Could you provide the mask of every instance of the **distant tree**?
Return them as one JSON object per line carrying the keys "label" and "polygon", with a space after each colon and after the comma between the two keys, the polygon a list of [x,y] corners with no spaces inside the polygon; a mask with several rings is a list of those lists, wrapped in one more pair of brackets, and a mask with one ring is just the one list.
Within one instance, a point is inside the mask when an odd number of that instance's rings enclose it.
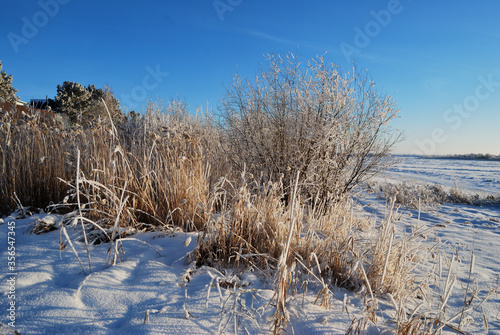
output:
{"label": "distant tree", "polygon": [[15,95],[17,91],[17,90],[13,88],[12,83],[13,78],[12,75],[7,75],[6,71],[1,71],[2,69],[2,64],[0,60],[0,100],[0,101],[13,102],[20,100],[18,99],[20,98]]}
{"label": "distant tree", "polygon": [[[60,111],[69,115],[73,123],[86,124],[91,121],[100,118],[105,122],[109,122],[108,112],[106,110],[107,107],[114,122],[121,122],[123,115],[118,101],[114,96],[110,88],[106,86],[105,89],[99,89],[92,85],[85,87],[79,83],[65,81],[62,86],[58,84],[56,100]],[[103,99],[106,104],[105,108],[103,103]]]}
{"label": "distant tree", "polygon": [[61,85],[57,85],[57,95],[55,98],[58,105],[60,111],[69,115],[70,118],[73,123],[78,122],[82,122],[83,118],[83,115],[87,110],[90,104],[91,93],[85,87],[80,84],[75,82],[66,81]]}

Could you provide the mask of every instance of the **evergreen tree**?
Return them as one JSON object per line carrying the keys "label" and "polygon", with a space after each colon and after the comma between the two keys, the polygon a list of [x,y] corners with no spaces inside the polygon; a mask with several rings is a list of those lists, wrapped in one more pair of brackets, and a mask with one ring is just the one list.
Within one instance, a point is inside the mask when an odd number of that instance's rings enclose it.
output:
{"label": "evergreen tree", "polygon": [[16,97],[15,93],[16,95],[17,90],[13,88],[12,83],[13,78],[12,75],[7,75],[6,71],[1,71],[2,69],[2,64],[0,60],[0,103],[2,101],[10,102],[14,102],[19,100],[19,97]]}
{"label": "evergreen tree", "polygon": [[83,116],[86,112],[90,104],[89,100],[91,97],[91,93],[85,87],[78,83],[74,82],[65,81],[62,86],[60,85],[57,86],[57,95],[55,98],[58,105],[60,111],[69,115],[72,122],[82,122]]}
{"label": "evergreen tree", "polygon": [[[70,116],[72,122],[76,122],[85,125],[100,118],[106,123],[109,123],[109,117],[106,108],[107,107],[114,122],[122,122],[123,116],[118,100],[114,96],[110,88],[101,89],[96,88],[94,84],[86,87],[78,83],[72,82],[64,82],[62,86],[58,84],[56,100],[58,103],[60,111],[66,113]],[[105,107],[103,103],[103,99],[107,106]]]}

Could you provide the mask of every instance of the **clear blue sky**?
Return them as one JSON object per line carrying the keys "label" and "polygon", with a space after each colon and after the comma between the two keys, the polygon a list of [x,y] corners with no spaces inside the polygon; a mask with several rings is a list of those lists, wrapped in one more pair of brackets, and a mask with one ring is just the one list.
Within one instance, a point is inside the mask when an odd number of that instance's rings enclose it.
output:
{"label": "clear blue sky", "polygon": [[56,96],[56,85],[75,80],[84,85],[111,86],[123,109],[143,110],[148,99],[186,99],[192,111],[208,102],[214,110],[234,72],[253,77],[267,52],[294,52],[306,59],[327,52],[327,58],[347,70],[355,60],[358,69],[367,69],[382,91],[393,96],[401,109],[400,118],[392,125],[405,132],[406,140],[395,147],[395,153],[427,153],[431,154],[482,153],[500,154],[500,1],[426,1],[422,0],[380,1],[293,1],[233,0],[199,1],[128,1],[25,0],[3,2],[0,28],[0,59],[6,72],[14,76],[14,86],[23,100]]}

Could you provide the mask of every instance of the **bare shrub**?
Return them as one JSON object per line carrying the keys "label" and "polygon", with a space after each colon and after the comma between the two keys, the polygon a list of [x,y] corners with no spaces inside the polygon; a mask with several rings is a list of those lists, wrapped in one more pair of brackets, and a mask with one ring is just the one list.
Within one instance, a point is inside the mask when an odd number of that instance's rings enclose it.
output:
{"label": "bare shrub", "polygon": [[255,175],[262,173],[271,180],[278,180],[282,174],[284,186],[292,185],[294,171],[301,171],[301,189],[310,195],[335,199],[347,193],[357,184],[374,174],[388,162],[387,153],[400,136],[387,124],[397,116],[398,109],[390,96],[379,93],[372,82],[364,75],[355,71],[344,73],[335,65],[327,63],[321,55],[304,65],[290,53],[283,57],[279,55],[266,55],[268,67],[258,73],[254,82],[236,75],[221,102],[220,108],[231,163],[239,171],[245,169]]}

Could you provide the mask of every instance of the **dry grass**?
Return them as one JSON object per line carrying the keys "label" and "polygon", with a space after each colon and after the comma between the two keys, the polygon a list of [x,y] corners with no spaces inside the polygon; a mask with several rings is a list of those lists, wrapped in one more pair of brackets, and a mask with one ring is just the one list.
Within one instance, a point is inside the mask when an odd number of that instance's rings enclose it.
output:
{"label": "dry grass", "polygon": [[64,198],[66,190],[56,177],[65,179],[70,178],[72,171],[68,149],[75,145],[74,138],[69,131],[64,131],[57,128],[54,123],[49,122],[38,115],[31,116],[25,115],[18,119],[8,111],[0,111],[0,213],[7,214],[17,207],[14,198],[14,192],[23,205],[28,205],[38,208],[42,208],[48,205],[51,201],[58,202]]}
{"label": "dry grass", "polygon": [[[441,253],[433,253],[435,261],[430,263],[431,269],[425,278],[419,284],[413,292],[397,302],[392,300],[396,313],[394,320],[399,334],[440,334],[443,329],[450,330],[458,334],[468,334],[464,329],[470,323],[479,320],[484,324],[484,328],[488,333],[488,322],[482,306],[489,298],[498,293],[498,286],[491,288],[486,291],[481,291],[477,280],[472,278],[474,271],[474,252],[472,250],[469,263],[461,266],[458,255],[452,255],[449,259]],[[465,287],[459,283],[462,279],[456,275],[457,268],[463,266],[468,269],[468,276]],[[459,300],[463,297],[463,303],[462,308],[449,311],[449,302],[453,300]],[[462,287],[463,295],[458,289]]]}
{"label": "dry grass", "polygon": [[436,184],[421,184],[409,183],[404,181],[400,183],[381,183],[373,182],[365,184],[369,190],[374,191],[382,197],[388,200],[394,197],[397,203],[409,208],[417,210],[420,208],[424,209],[439,206],[445,203],[449,203],[464,204],[476,206],[489,205],[496,205],[500,204],[500,197],[487,194],[474,194],[468,193],[456,186],[447,190],[442,185]]}
{"label": "dry grass", "polygon": [[[415,204],[423,196],[410,194],[394,199],[385,218],[379,223],[357,216],[353,202],[348,196],[335,199],[303,198],[305,193],[298,177],[292,185],[283,185],[283,179],[273,180],[241,171],[229,171],[224,147],[210,118],[192,117],[179,112],[179,106],[172,102],[166,109],[153,103],[145,115],[118,125],[99,123],[88,129],[58,129],[55,125],[34,115],[17,120],[4,113],[2,117],[0,160],[1,165],[0,208],[5,214],[21,204],[43,209],[52,202],[48,209],[62,211],[66,216],[66,224],[81,225],[84,244],[106,242],[111,244],[109,259],[113,264],[123,256],[122,241],[138,231],[146,229],[180,229],[200,231],[197,248],[191,256],[198,266],[207,265],[217,268],[231,267],[237,272],[252,268],[275,285],[275,295],[270,304],[276,309],[271,326],[275,334],[288,329],[290,319],[287,303],[291,297],[308,289],[304,283],[315,283],[319,289],[315,303],[328,308],[333,295],[330,288],[334,285],[365,293],[368,319],[353,321],[351,332],[362,329],[368,321],[376,322],[377,299],[387,295],[394,301],[398,331],[410,334],[425,329],[440,329],[435,317],[426,319],[424,312],[415,310],[411,315],[403,306],[418,288],[412,279],[412,271],[422,257],[423,249],[420,240],[426,232],[418,229],[403,237],[396,237],[395,224],[398,218],[395,202]],[[66,235],[66,241],[78,257],[78,253],[61,225],[61,236]],[[430,193],[439,198],[430,202],[439,202],[444,193],[431,188]],[[52,227],[34,227],[34,233],[43,233]],[[294,190],[291,199],[284,200],[289,190]],[[87,248],[88,268],[92,268],[90,254]],[[84,262],[78,258],[84,272]]]}
{"label": "dry grass", "polygon": [[[217,144],[217,133],[206,123],[177,114],[161,113],[159,105],[151,105],[145,116],[121,125],[98,124],[87,129],[56,130],[35,119],[15,125],[15,131],[8,135],[16,145],[8,146],[1,156],[9,167],[3,171],[2,180],[15,182],[2,185],[2,208],[11,209],[14,204],[9,200],[15,191],[24,205],[43,207],[53,200],[52,210],[65,210],[67,224],[81,225],[84,244],[106,242],[111,244],[109,259],[112,264],[122,257],[121,240],[139,230],[176,227],[201,231],[194,256],[197,264],[224,268],[230,266],[240,270],[254,268],[276,284],[276,294],[272,303],[276,308],[273,326],[275,333],[285,329],[289,321],[286,302],[294,293],[307,288],[300,285],[304,281],[316,282],[321,287],[316,303],[327,307],[332,296],[329,286],[333,284],[353,290],[365,290],[370,296],[370,310],[376,310],[378,295],[391,291],[398,298],[408,287],[406,276],[412,265],[413,252],[407,240],[395,241],[393,216],[374,226],[369,220],[356,218],[352,202],[346,197],[334,202],[323,199],[302,199],[301,184],[283,185],[282,180],[272,181],[243,172],[236,178],[219,164],[209,162],[222,162],[223,144]],[[284,201],[285,189],[296,189],[292,201]],[[13,167],[21,166],[32,172],[22,179],[22,170]],[[34,186],[36,182],[48,184],[41,190]],[[210,168],[211,164],[218,167],[215,173]],[[88,270],[92,268],[88,251]],[[78,258],[84,272],[83,260]],[[37,197],[43,193],[45,198]]]}
{"label": "dry grass", "polygon": [[386,219],[375,225],[367,220],[358,218],[353,211],[353,203],[347,198],[332,204],[325,213],[320,204],[308,205],[299,198],[300,191],[296,191],[293,200],[287,204],[283,201],[284,188],[281,182],[264,183],[243,173],[237,187],[222,179],[218,186],[217,193],[222,203],[219,211],[212,216],[198,242],[194,257],[199,265],[207,265],[223,268],[230,266],[242,270],[250,268],[275,282],[276,292],[272,304],[276,309],[273,325],[274,333],[286,328],[289,318],[286,307],[287,299],[296,292],[307,290],[301,283],[311,281],[321,286],[315,303],[328,307],[332,294],[329,287],[333,284],[352,290],[364,290],[369,296],[367,308],[373,316],[377,306],[377,297],[390,292],[397,300],[407,295],[413,284],[410,273],[415,266],[420,251],[418,242],[423,234],[419,231],[397,240],[395,233],[396,210],[392,207]]}
{"label": "dry grass", "polygon": [[[22,204],[43,209],[51,203],[59,204],[55,208],[72,210],[79,201],[86,215],[103,227],[113,226],[122,200],[128,198],[121,212],[120,225],[124,227],[145,228],[142,226],[176,225],[190,230],[201,229],[210,210],[207,206],[209,169],[202,152],[202,147],[196,138],[190,135],[189,129],[182,129],[167,115],[161,115],[159,106],[152,106],[147,115],[139,120],[131,120],[126,124],[108,127],[103,123],[84,130],[80,128],[64,130],[57,128],[34,116],[16,122],[5,114],[1,134],[5,143],[0,152],[0,159],[2,163],[0,197],[0,208],[5,214],[16,207],[13,197],[15,193]],[[79,176],[75,179],[77,163],[79,166]],[[76,196],[77,185],[79,189],[78,200]],[[80,160],[76,158],[80,151]]]}

